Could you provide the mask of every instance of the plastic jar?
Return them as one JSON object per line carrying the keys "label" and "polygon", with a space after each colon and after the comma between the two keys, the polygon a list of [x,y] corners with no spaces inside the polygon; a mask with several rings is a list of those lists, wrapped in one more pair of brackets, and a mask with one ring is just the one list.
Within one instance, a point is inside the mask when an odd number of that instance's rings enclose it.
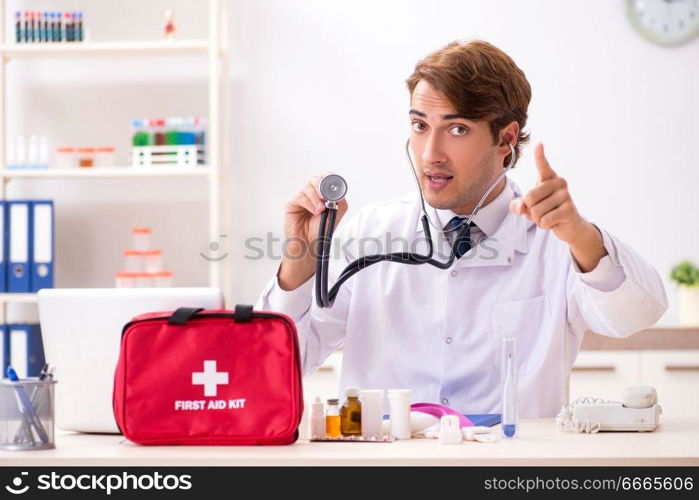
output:
{"label": "plastic jar", "polygon": [[102,167],[112,167],[114,164],[115,147],[98,147],[95,151],[95,166]]}
{"label": "plastic jar", "polygon": [[93,168],[95,161],[95,149],[87,147],[77,148],[78,158],[78,166],[81,168]]}
{"label": "plastic jar", "polygon": [[387,391],[390,411],[391,435],[398,439],[410,439],[411,435],[410,415],[411,393],[411,389],[390,389]]}
{"label": "plastic jar", "polygon": [[145,272],[151,273],[155,273],[163,270],[162,254],[162,250],[154,249],[152,250],[144,250],[142,253],[144,260],[144,268]]}
{"label": "plastic jar", "polygon": [[61,147],[56,149],[55,160],[55,168],[74,168],[77,166],[77,162],[75,148],[71,147]]}
{"label": "plastic jar", "polygon": [[173,287],[173,273],[169,271],[158,271],[160,272],[150,273],[153,280],[153,286],[158,287]]}
{"label": "plastic jar", "polygon": [[131,249],[132,250],[124,250],[124,260],[125,268],[126,272],[133,273],[141,273],[145,271],[145,258],[144,251]]}
{"label": "plastic jar", "polygon": [[363,437],[371,439],[382,439],[383,413],[383,408],[384,390],[380,389],[373,390],[368,389],[366,390],[361,390],[359,394],[359,399],[361,403],[361,428]]}
{"label": "plastic jar", "polygon": [[118,288],[132,288],[136,287],[136,283],[137,273],[123,272],[118,272],[115,276],[116,280],[115,285]]}
{"label": "plastic jar", "polygon": [[147,250],[151,248],[151,229],[146,227],[132,227],[133,243],[133,249],[140,250]]}
{"label": "plastic jar", "polygon": [[154,286],[154,280],[152,274],[143,272],[144,273],[137,273],[135,278],[136,282],[136,288],[149,288]]}

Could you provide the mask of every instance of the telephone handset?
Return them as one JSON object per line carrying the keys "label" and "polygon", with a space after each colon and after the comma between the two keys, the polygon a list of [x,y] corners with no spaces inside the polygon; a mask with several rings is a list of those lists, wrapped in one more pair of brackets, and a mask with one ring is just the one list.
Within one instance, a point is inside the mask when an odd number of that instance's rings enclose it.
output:
{"label": "telephone handset", "polygon": [[657,403],[657,392],[653,387],[640,385],[627,387],[623,392],[621,402],[607,401],[601,399],[586,397],[578,399],[569,404],[563,406],[556,418],[556,426],[558,430],[569,432],[588,433],[596,433],[602,431],[652,431],[657,427],[662,409]]}

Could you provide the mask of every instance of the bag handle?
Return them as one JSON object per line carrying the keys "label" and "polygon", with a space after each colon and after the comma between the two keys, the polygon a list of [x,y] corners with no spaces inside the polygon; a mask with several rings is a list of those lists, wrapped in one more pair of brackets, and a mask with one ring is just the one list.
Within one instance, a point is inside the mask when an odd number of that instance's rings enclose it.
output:
{"label": "bag handle", "polygon": [[239,304],[235,306],[235,311],[234,313],[236,322],[248,322],[252,320],[253,305],[243,305]]}
{"label": "bag handle", "polygon": [[[180,307],[172,313],[168,320],[168,324],[173,325],[183,325],[199,312],[204,310],[204,308]],[[251,322],[253,315],[253,305],[245,305],[239,304],[235,306],[234,319],[237,322]]]}
{"label": "bag handle", "polygon": [[203,308],[181,307],[175,310],[168,320],[168,324],[175,325],[183,325],[197,313],[205,309]]}

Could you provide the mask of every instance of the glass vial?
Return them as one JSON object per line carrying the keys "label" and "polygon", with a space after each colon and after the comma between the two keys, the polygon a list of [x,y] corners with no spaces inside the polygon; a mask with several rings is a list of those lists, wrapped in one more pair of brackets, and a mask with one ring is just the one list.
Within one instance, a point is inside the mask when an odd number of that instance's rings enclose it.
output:
{"label": "glass vial", "polygon": [[347,398],[341,409],[341,432],[343,436],[361,435],[361,404],[358,398],[359,394],[359,388],[350,387],[345,389],[345,394]]}
{"label": "glass vial", "polygon": [[517,366],[515,342],[515,338],[502,338],[501,364],[502,410],[502,423],[501,427],[503,436],[507,438],[513,438],[517,433],[518,419],[517,384]]}
{"label": "glass vial", "polygon": [[326,418],[326,436],[330,438],[337,438],[341,437],[341,429],[339,399],[327,399]]}

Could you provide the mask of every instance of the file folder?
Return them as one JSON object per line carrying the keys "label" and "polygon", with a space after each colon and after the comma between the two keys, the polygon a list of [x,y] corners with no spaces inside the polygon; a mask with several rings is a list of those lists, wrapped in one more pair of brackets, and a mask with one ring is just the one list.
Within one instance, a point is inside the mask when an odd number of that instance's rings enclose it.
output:
{"label": "file folder", "polygon": [[7,258],[8,262],[7,275],[7,292],[14,293],[30,292],[30,254],[31,222],[30,201],[6,201],[6,216],[5,222],[8,233],[8,253]]}
{"label": "file folder", "polygon": [[54,210],[53,201],[49,200],[31,202],[31,214],[30,218],[32,250],[30,256],[31,267],[30,290],[36,292],[43,288],[53,288],[54,278]]}
{"label": "file folder", "polygon": [[6,370],[10,363],[10,358],[9,360],[10,353],[9,338],[9,334],[7,330],[7,325],[2,324],[4,325],[0,325],[0,364],[2,368],[2,374],[0,374],[0,379],[7,377]]}
{"label": "file folder", "polygon": [[[0,235],[2,239],[0,242],[0,293],[6,293],[7,291],[6,271],[7,267],[6,259],[7,251],[7,236],[5,220],[5,212],[6,204],[4,200],[0,200]],[[3,368],[3,375],[5,371]]]}
{"label": "file folder", "polygon": [[39,376],[41,369],[45,362],[44,357],[44,353],[39,324],[32,325],[26,324],[11,324],[6,326],[9,332],[10,356],[10,363],[14,368],[20,378],[35,377]]}

